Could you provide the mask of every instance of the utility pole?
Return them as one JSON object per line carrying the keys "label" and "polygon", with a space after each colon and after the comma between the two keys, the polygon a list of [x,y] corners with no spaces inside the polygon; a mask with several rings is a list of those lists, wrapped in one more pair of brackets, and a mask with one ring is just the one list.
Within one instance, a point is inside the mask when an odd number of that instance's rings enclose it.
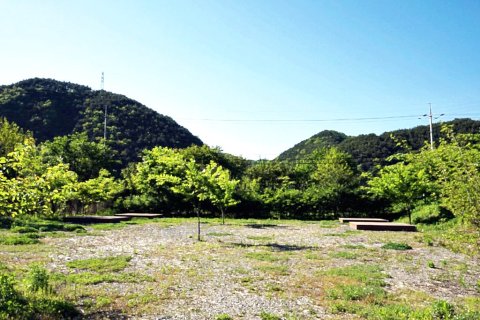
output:
{"label": "utility pole", "polygon": [[[107,135],[107,105],[105,102],[104,107],[104,144],[106,143]],[[103,94],[104,88],[104,72],[102,72],[101,79],[101,90]]]}
{"label": "utility pole", "polygon": [[[429,112],[428,114],[424,114],[423,117],[428,117],[429,119],[430,139],[430,144],[431,150],[434,150],[433,132],[433,115],[432,110],[431,103],[429,103]],[[444,115],[445,114],[440,114],[437,118]]]}

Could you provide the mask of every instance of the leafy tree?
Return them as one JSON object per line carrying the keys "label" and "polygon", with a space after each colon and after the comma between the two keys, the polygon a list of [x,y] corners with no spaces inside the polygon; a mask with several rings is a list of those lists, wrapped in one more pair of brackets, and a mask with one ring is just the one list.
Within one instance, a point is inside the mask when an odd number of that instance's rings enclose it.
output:
{"label": "leafy tree", "polygon": [[430,194],[434,187],[426,170],[415,163],[402,161],[401,162],[381,168],[377,176],[368,181],[367,192],[376,197],[386,198],[391,201],[394,205],[398,205],[406,211],[409,217],[409,221],[411,224],[411,213],[416,202],[423,198],[425,194]]}
{"label": "leafy tree", "polygon": [[69,165],[71,170],[77,172],[80,182],[97,177],[101,169],[105,169],[110,171],[115,167],[114,152],[106,143],[89,141],[88,137],[86,133],[76,133],[71,135],[59,137],[55,137],[52,141],[45,142],[41,147],[42,157],[48,164],[53,165],[59,163],[65,163]]}
{"label": "leafy tree", "polygon": [[31,133],[25,132],[13,122],[9,122],[6,118],[0,118],[0,157],[5,157],[11,152],[13,152],[16,146],[23,143],[27,139],[31,139]]}
{"label": "leafy tree", "polygon": [[223,224],[225,223],[225,215],[226,209],[239,203],[239,201],[234,198],[234,192],[240,180],[231,179],[230,172],[211,160],[202,173],[206,177],[206,181],[208,184],[207,197],[212,203],[215,206],[220,210]]}

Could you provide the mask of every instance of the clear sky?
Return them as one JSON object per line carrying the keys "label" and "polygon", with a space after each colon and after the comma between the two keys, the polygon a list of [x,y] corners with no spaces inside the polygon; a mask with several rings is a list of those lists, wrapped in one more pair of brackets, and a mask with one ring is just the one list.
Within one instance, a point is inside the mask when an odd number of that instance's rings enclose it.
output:
{"label": "clear sky", "polygon": [[100,89],[101,72],[105,72],[105,89],[134,99],[161,113],[171,117],[209,145],[221,147],[224,151],[253,159],[275,157],[284,150],[322,130],[336,130],[351,135],[376,133],[428,124],[427,119],[417,117],[428,112],[428,103],[432,103],[433,114],[446,114],[436,121],[465,117],[480,119],[480,1],[444,0],[331,0],[304,1],[298,0],[222,0],[208,1],[156,0],[101,0],[64,1],[58,0],[0,0],[0,84],[8,84],[34,77],[43,77],[72,82]]}

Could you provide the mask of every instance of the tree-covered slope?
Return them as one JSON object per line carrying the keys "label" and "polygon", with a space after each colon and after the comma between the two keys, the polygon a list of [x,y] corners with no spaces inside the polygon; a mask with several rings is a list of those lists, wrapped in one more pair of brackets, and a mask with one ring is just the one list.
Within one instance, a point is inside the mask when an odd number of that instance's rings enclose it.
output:
{"label": "tree-covered slope", "polygon": [[330,130],[324,130],[308,139],[304,140],[297,144],[293,147],[285,151],[278,156],[278,160],[292,160],[301,159],[310,154],[315,150],[336,146],[346,139],[347,139],[347,135],[336,131]]}
{"label": "tree-covered slope", "polygon": [[142,149],[162,146],[183,148],[192,145],[202,145],[202,141],[169,117],[160,114],[136,101],[121,95],[101,90],[97,91],[81,85],[48,79],[34,78],[6,86],[0,86],[0,116],[16,123],[21,127],[32,132],[37,141],[41,142],[52,138],[77,132],[86,132],[94,140],[103,140],[104,109],[106,104],[108,109],[107,124],[107,142],[117,153],[123,164],[137,160]]}
{"label": "tree-covered slope", "polygon": [[[354,136],[347,136],[342,133],[334,131],[323,131],[297,144],[279,155],[278,160],[288,160],[293,161],[302,159],[310,155],[313,151],[321,148],[335,146],[340,150],[349,153],[361,168],[363,170],[370,170],[376,164],[384,164],[386,158],[400,151],[401,148],[396,143],[400,141],[406,141],[407,145],[413,150],[419,150],[429,139],[429,126],[418,126],[414,128],[398,130],[384,133],[380,135],[373,134]],[[456,119],[443,124],[452,125],[455,133],[480,133],[480,121],[468,119]],[[436,123],[433,127],[434,140],[437,141],[440,137],[441,124]]]}

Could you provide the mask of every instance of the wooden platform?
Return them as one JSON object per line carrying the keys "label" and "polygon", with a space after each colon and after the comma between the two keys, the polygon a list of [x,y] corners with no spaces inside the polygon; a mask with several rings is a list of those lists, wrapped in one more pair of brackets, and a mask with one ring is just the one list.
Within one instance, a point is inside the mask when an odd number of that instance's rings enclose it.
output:
{"label": "wooden platform", "polygon": [[138,218],[148,218],[150,219],[162,217],[162,214],[150,213],[118,213],[120,214],[115,214],[115,216],[123,217]]}
{"label": "wooden platform", "polygon": [[64,216],[63,221],[68,222],[82,224],[86,224],[107,223],[118,223],[122,221],[127,221],[131,219],[130,217],[114,216],[68,216],[70,217],[65,217]]}
{"label": "wooden platform", "polygon": [[340,223],[357,222],[388,222],[388,220],[379,218],[339,218]]}
{"label": "wooden platform", "polygon": [[383,231],[406,231],[413,232],[417,231],[416,226],[408,224],[401,223],[381,222],[350,222],[349,224],[350,228],[357,230]]}

